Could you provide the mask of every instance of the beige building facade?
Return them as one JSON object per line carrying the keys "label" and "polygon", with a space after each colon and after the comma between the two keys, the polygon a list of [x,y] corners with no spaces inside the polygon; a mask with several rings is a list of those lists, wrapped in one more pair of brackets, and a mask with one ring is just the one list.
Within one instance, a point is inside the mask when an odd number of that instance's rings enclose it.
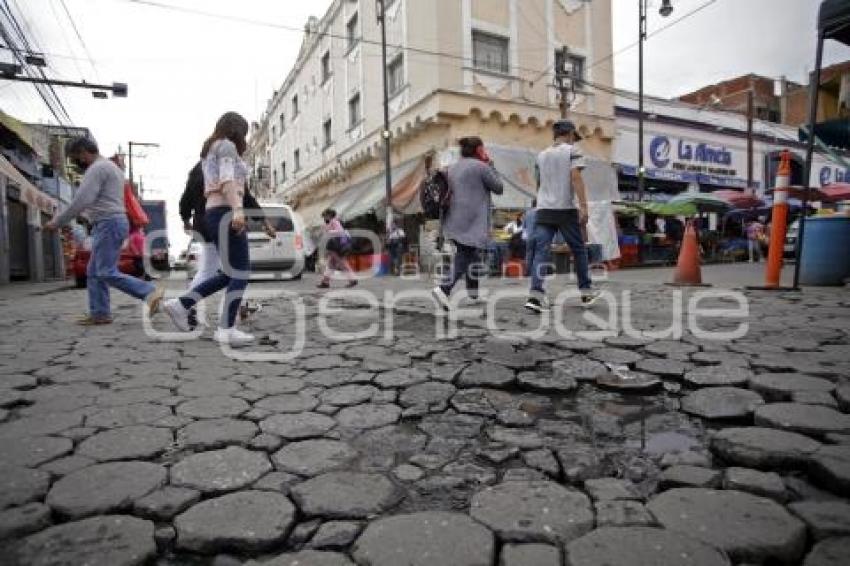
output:
{"label": "beige building facade", "polygon": [[[611,53],[611,0],[388,0],[386,9],[393,177],[394,184],[407,177],[426,153],[450,150],[461,136],[478,135],[489,145],[532,155],[551,142],[551,123],[560,116],[558,91],[554,86],[557,54],[565,45],[579,80],[569,114],[584,135],[583,148],[588,155],[609,161],[614,131],[614,96],[589,84],[609,86],[613,83],[612,61],[603,59]],[[296,64],[270,102],[259,130],[268,135],[267,150],[271,192],[315,219],[318,210],[354,186],[362,185],[383,172],[382,60],[375,0],[335,0],[322,19],[311,18],[305,29],[303,45]],[[518,184],[529,185],[528,175],[518,175]]]}

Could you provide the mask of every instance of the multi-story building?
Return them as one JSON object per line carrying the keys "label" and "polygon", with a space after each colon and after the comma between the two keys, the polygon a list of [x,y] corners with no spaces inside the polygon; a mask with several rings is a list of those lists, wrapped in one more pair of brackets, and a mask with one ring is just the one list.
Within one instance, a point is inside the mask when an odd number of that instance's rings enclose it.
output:
{"label": "multi-story building", "polygon": [[[386,0],[387,58],[394,208],[403,207],[405,198],[413,197],[412,180],[424,171],[421,158],[430,152],[445,153],[464,135],[479,135],[486,141],[499,169],[516,195],[504,197],[518,206],[530,203],[533,155],[551,142],[551,123],[560,116],[554,80],[556,64],[563,64],[561,49],[567,46],[569,61],[579,81],[569,113],[585,138],[582,143],[586,154],[608,161],[614,132],[613,95],[609,91],[612,81],[611,0]],[[385,206],[383,178],[383,84],[380,33],[375,0],[334,0],[324,17],[309,19],[298,60],[269,104],[265,119],[268,134],[272,192],[295,205],[310,224],[322,208],[333,203],[344,217]]]}
{"label": "multi-story building", "polygon": [[251,123],[251,130],[248,142],[248,147],[244,157],[246,162],[251,166],[250,189],[257,199],[270,199],[273,195],[273,188],[271,184],[270,164],[270,152],[268,130],[268,121],[265,116],[260,121]]}

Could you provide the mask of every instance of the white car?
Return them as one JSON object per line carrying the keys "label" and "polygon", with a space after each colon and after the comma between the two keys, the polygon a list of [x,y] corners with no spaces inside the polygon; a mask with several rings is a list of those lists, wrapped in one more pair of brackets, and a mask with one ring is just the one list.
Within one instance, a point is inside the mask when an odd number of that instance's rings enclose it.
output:
{"label": "white car", "polygon": [[260,203],[266,218],[276,229],[276,236],[271,239],[266,232],[262,221],[248,219],[248,236],[252,274],[271,273],[277,278],[299,279],[304,271],[305,253],[304,228],[299,217],[295,215],[289,206],[275,203]]}
{"label": "white car", "polygon": [[795,258],[796,254],[796,247],[799,229],[799,220],[796,220],[791,223],[786,232],[784,245],[783,248],[783,256],[786,258]]}

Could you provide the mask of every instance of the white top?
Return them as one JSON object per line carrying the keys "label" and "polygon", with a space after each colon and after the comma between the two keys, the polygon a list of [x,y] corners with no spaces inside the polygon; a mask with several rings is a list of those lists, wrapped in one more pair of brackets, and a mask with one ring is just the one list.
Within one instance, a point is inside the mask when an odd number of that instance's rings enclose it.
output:
{"label": "white top", "polygon": [[578,146],[561,143],[550,147],[540,153],[537,158],[537,171],[539,182],[539,187],[537,197],[537,209],[571,209],[576,208],[574,190],[572,186],[571,175],[573,169],[583,169],[585,165],[584,157]]}

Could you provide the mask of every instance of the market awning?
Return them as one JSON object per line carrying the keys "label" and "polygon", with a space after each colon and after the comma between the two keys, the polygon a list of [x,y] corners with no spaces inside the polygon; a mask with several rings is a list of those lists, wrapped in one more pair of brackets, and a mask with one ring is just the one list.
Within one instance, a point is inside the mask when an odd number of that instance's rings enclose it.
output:
{"label": "market awning", "polygon": [[680,202],[676,203],[668,202],[625,202],[617,202],[618,207],[622,206],[626,210],[633,210],[660,216],[683,216],[688,217],[696,215],[698,211],[697,206],[691,202]]}
{"label": "market awning", "polygon": [[725,190],[718,190],[711,193],[712,195],[725,201],[735,208],[738,209],[756,208],[764,205],[764,201],[750,192],[745,191]]}
{"label": "market awning", "polygon": [[17,187],[20,191],[22,201],[48,214],[52,215],[56,213],[58,207],[57,201],[50,197],[40,190],[22,175],[4,156],[0,155],[0,173],[8,178],[11,184]]}
{"label": "market awning", "polygon": [[820,190],[828,201],[835,202],[846,200],[850,200],[850,183],[835,183],[824,186]]}
{"label": "market awning", "polygon": [[670,199],[666,204],[671,205],[680,204],[692,204],[699,212],[724,212],[733,207],[729,203],[714,195],[714,193],[692,193],[688,192],[677,195]]}
{"label": "market awning", "polygon": [[[337,212],[342,221],[348,221],[373,211],[377,213],[384,210],[386,206],[386,184],[384,172],[360,184],[355,188],[346,192],[332,206]],[[421,162],[421,158],[414,158],[392,169],[393,186],[390,199],[403,186],[409,185],[409,177]]]}

